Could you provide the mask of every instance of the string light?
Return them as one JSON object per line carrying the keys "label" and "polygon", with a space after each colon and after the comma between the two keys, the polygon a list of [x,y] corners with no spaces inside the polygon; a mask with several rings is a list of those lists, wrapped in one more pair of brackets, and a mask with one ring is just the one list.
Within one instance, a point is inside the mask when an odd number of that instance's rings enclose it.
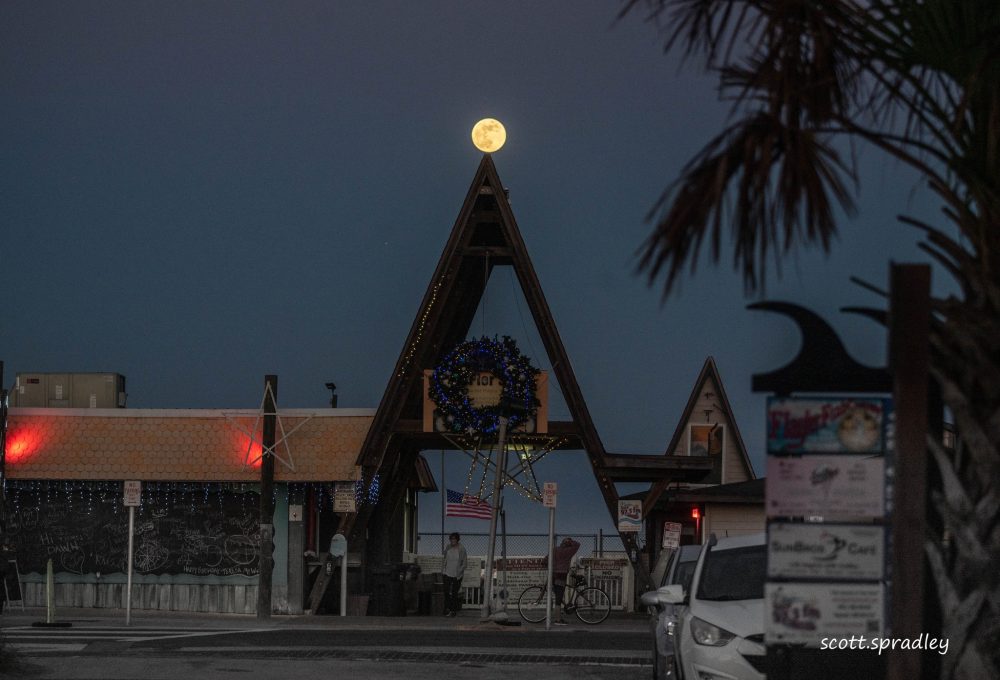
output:
{"label": "string light", "polygon": [[401,364],[397,377],[402,377],[406,375],[409,370],[410,365],[415,355],[416,350],[422,339],[428,318],[436,302],[438,294],[443,281],[436,282],[431,291],[431,297],[421,315],[417,328],[413,343],[409,346]]}

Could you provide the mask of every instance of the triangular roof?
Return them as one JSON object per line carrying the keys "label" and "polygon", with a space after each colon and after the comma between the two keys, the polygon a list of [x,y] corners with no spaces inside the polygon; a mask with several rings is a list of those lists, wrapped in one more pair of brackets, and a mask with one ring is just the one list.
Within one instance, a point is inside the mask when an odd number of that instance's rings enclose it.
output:
{"label": "triangular roof", "polygon": [[[690,423],[697,404],[706,384],[710,380],[714,383],[721,403],[717,404],[725,415],[733,435],[732,439],[741,460],[750,479],[756,478],[745,444],[739,430],[737,422],[713,357],[708,356],[695,382],[684,410],[678,422],[673,435],[663,455],[671,456],[679,447]],[[644,515],[652,509],[671,480],[663,479],[653,482],[645,497],[643,504]],[[721,480],[723,484],[727,480]]]}
{"label": "triangular roof", "polygon": [[[358,458],[367,479],[376,471],[392,469],[401,447],[452,448],[446,441],[430,443],[431,436],[422,433],[415,423],[421,419],[422,397],[422,370],[433,367],[449,349],[466,339],[487,284],[486,271],[491,272],[496,265],[510,265],[514,270],[570,414],[571,422],[550,422],[550,433],[566,437],[567,443],[560,448],[576,448],[585,450],[596,470],[601,466],[604,448],[590,415],[571,365],[491,156],[483,156],[414,320]],[[613,499],[616,508],[617,496],[605,495],[610,507]]]}

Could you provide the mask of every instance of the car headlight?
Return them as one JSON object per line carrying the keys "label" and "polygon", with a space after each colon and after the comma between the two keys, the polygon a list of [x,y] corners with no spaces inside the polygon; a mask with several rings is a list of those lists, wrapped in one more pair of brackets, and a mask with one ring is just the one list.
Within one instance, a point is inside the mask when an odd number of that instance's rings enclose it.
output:
{"label": "car headlight", "polygon": [[724,646],[734,638],[735,634],[721,628],[705,621],[697,617],[691,617],[691,626],[692,636],[696,643],[708,646]]}

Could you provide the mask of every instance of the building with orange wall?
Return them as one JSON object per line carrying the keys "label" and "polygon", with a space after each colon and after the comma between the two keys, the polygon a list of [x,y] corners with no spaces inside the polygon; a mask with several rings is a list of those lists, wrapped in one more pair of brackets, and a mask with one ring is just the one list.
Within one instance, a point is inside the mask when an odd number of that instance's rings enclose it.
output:
{"label": "building with orange wall", "polygon": [[[10,408],[6,445],[7,544],[17,562],[26,605],[43,605],[46,564],[51,558],[55,575],[57,605],[121,607],[125,577],[124,563],[128,529],[121,491],[125,479],[143,482],[143,501],[137,512],[133,607],[253,613],[256,607],[261,419],[254,410]],[[373,409],[279,409],[275,472],[275,542],[272,611],[300,613],[306,601],[311,556],[323,553],[343,514],[334,511],[334,490],[358,481],[356,457],[373,418]],[[377,488],[357,489],[355,503],[374,501]]]}

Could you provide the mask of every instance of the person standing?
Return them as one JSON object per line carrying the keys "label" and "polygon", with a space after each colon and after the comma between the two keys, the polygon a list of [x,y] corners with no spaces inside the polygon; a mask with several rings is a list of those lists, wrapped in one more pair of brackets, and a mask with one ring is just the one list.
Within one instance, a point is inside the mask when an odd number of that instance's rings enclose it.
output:
{"label": "person standing", "polygon": [[[555,596],[555,604],[561,606],[565,609],[565,605],[563,601],[568,575],[573,559],[580,547],[580,543],[569,537],[565,537],[553,552],[553,592]],[[555,623],[565,623],[561,615]]]}
{"label": "person standing", "polygon": [[449,535],[449,544],[444,553],[444,561],[442,570],[445,593],[445,616],[456,616],[460,608],[460,602],[459,593],[467,562],[467,554],[465,548],[461,545],[459,533],[454,532]]}

